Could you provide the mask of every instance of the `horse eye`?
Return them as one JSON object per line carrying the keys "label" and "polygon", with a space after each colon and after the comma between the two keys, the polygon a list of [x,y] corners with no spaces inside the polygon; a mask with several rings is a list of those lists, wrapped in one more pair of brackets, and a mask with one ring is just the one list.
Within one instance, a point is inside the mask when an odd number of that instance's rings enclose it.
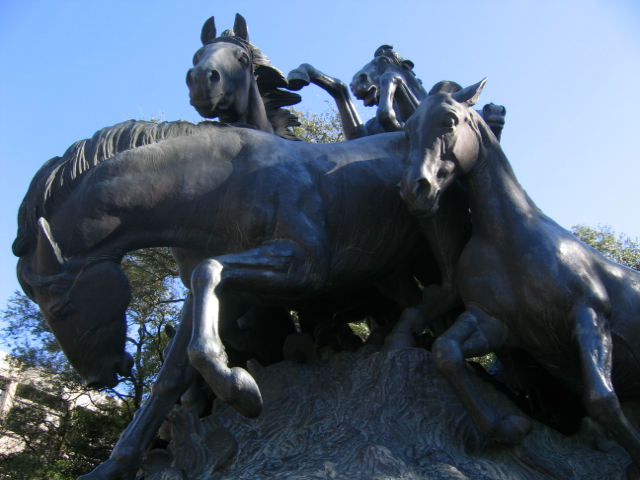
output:
{"label": "horse eye", "polygon": [[193,57],[193,58],[192,62],[195,67],[199,62],[199,58],[197,54],[196,53]]}
{"label": "horse eye", "polygon": [[241,54],[243,55],[239,57],[239,61],[245,69],[249,64],[249,59],[247,55],[245,54]]}
{"label": "horse eye", "polygon": [[442,120],[442,126],[446,128],[451,128],[455,127],[458,123],[458,119],[457,116],[452,113],[448,113],[446,114],[445,114]]}

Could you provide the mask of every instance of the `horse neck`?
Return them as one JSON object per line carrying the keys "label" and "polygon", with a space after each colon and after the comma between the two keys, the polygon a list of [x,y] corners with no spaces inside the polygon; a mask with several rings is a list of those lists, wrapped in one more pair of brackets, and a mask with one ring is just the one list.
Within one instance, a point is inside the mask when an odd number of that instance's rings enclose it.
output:
{"label": "horse neck", "polygon": [[404,74],[406,84],[418,101],[421,102],[427,97],[428,93],[424,88],[421,82],[412,71],[407,70]]}
{"label": "horse neck", "polygon": [[246,123],[254,126],[260,130],[270,133],[275,133],[272,125],[268,118],[266,110],[258,89],[257,82],[252,81],[249,93],[250,99],[246,117]]}
{"label": "horse neck", "polygon": [[[478,158],[474,167],[462,180],[467,190],[473,225],[473,234],[482,236],[494,242],[507,239],[513,232],[521,231],[521,227],[532,224],[531,222],[541,218],[543,214],[533,202],[519,183],[512,168],[499,144],[486,125],[478,119],[482,145]],[[510,225],[517,225],[519,228],[510,228]]]}

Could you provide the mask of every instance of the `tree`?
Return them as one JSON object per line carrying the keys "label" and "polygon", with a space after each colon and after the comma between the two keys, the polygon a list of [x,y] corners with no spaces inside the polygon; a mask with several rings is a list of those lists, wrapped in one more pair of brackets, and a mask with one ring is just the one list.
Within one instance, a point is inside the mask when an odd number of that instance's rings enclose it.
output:
{"label": "tree", "polygon": [[293,129],[296,136],[304,141],[314,143],[331,143],[344,141],[345,139],[340,119],[338,113],[334,108],[330,108],[319,114],[309,112],[308,110],[302,111],[292,108],[290,111],[299,117],[301,125]]}
{"label": "tree", "polygon": [[7,326],[3,330],[5,343],[9,346],[19,368],[38,368],[49,380],[46,395],[58,401],[54,408],[43,410],[37,403],[15,406],[0,423],[0,437],[3,433],[20,437],[28,448],[18,453],[0,455],[0,466],[5,478],[21,479],[42,478],[72,479],[88,471],[107,458],[120,433],[149,394],[163,360],[162,352],[169,338],[163,333],[166,326],[177,324],[185,290],[177,282],[177,267],[167,248],[156,248],[137,251],[126,256],[122,264],[131,284],[132,300],[127,311],[128,331],[126,350],[134,357],[133,374],[114,389],[104,391],[120,401],[95,404],[95,410],[75,408],[70,391],[78,395],[86,393],[79,377],[68,363],[35,304],[19,291],[11,298],[2,314]]}
{"label": "tree", "polygon": [[572,233],[582,241],[592,246],[609,258],[621,264],[633,269],[640,271],[640,246],[637,240],[632,239],[622,234],[617,236],[610,226],[599,226],[597,229],[581,225],[572,227]]}

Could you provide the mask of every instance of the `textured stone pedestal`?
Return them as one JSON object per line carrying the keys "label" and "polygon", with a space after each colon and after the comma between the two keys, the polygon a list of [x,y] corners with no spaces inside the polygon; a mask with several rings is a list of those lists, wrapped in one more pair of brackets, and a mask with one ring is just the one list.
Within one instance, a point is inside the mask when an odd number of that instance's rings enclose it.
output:
{"label": "textured stone pedestal", "polygon": [[[520,446],[506,447],[479,437],[461,403],[433,366],[429,352],[417,349],[405,349],[389,353],[362,348],[357,354],[337,354],[326,363],[307,366],[285,362],[260,370],[256,375],[264,400],[264,411],[257,420],[246,419],[226,405],[216,402],[213,415],[198,421],[180,407],[172,413],[173,439],[168,451],[152,451],[146,464],[147,480],[280,479],[410,480],[427,479],[505,479],[514,480],[625,479],[625,470],[631,460],[617,445],[605,453],[591,447],[597,440],[586,431],[569,438],[538,423]],[[481,393],[503,414],[521,414],[511,401],[479,379]]]}

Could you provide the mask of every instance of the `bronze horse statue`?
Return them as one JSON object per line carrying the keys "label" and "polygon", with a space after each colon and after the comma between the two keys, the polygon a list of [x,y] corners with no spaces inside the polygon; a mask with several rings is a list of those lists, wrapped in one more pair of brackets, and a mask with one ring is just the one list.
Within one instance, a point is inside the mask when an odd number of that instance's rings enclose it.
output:
{"label": "bronze horse statue", "polygon": [[[246,123],[266,132],[273,132],[268,123],[262,103],[257,100],[260,82],[275,78],[279,87],[301,88],[299,81],[289,80],[289,85],[278,71],[269,66],[266,73],[262,70],[245,68],[246,59],[266,58],[261,53],[255,54],[256,47],[248,42],[248,28],[243,17],[237,13],[233,31],[225,31],[222,36],[216,37],[216,31],[213,17],[205,22],[201,35],[204,46],[194,56],[194,68],[188,71],[187,79],[193,104],[202,115],[211,117],[215,115],[230,123]],[[468,210],[462,190],[448,195],[444,211],[434,219],[421,222],[426,239],[436,259],[441,276],[436,283],[430,286],[426,300],[420,307],[419,312],[411,311],[405,316],[400,315],[401,309],[389,304],[388,295],[380,295],[378,291],[393,288],[396,292],[404,291],[403,296],[413,295],[413,278],[392,278],[381,286],[373,286],[367,295],[364,290],[356,297],[352,295],[351,301],[345,296],[340,314],[354,321],[357,314],[364,315],[369,318],[384,331],[388,331],[400,316],[400,320],[387,342],[390,347],[414,345],[414,336],[423,333],[414,326],[451,310],[452,306],[460,304],[459,298],[453,284],[457,259],[468,236]],[[323,74],[308,66],[306,72],[325,86],[333,85],[347,93],[335,97],[343,115],[342,122],[347,138],[359,137],[349,133],[360,120],[345,86],[335,79],[324,79]],[[313,333],[314,327],[323,323],[316,314],[319,310],[318,305],[314,305],[311,311],[299,312],[303,330]],[[371,64],[382,65],[414,65],[408,61],[391,62],[388,58],[391,54],[398,61],[397,54],[381,47],[379,54]],[[406,82],[413,92],[421,83],[411,71],[412,81]],[[353,112],[353,121],[345,120],[343,113],[347,110]],[[379,78],[384,72],[379,68],[378,77],[369,69],[369,78]],[[415,305],[419,300],[404,300],[402,306]],[[407,115],[415,109],[415,101],[411,109],[405,108],[402,112]],[[299,101],[299,95],[281,91],[278,95],[294,95]],[[212,99],[224,98],[213,105]],[[393,75],[388,67],[387,76]]]}
{"label": "bronze horse statue", "polygon": [[[289,89],[298,90],[312,83],[327,91],[336,102],[346,138],[351,139],[388,131],[402,131],[405,122],[414,112],[416,108],[428,95],[420,79],[415,75],[413,62],[403,58],[389,45],[381,45],[374,53],[374,58],[357,72],[353,77],[350,86],[351,91],[356,98],[363,101],[364,105],[370,107],[377,106],[376,117],[363,124],[349,94],[349,90],[344,82],[336,78],[328,76],[309,64],[302,64],[288,74]],[[491,103],[483,107],[481,114],[499,140],[504,127],[506,111],[505,107]]]}
{"label": "bronze horse statue", "polygon": [[640,436],[620,409],[619,399],[637,399],[640,395],[640,343],[640,273],[609,260],[543,214],[523,190],[499,144],[485,123],[471,107],[476,103],[485,81],[475,85],[452,93],[445,91],[428,96],[405,126],[410,145],[410,165],[401,181],[401,193],[411,211],[422,218],[437,212],[442,193],[458,178],[464,183],[469,198],[473,227],[472,235],[462,254],[458,266],[458,287],[467,308],[453,326],[436,340],[433,346],[433,357],[438,369],[446,378],[468,411],[479,433],[504,443],[517,443],[531,430],[532,424],[522,416],[501,417],[480,397],[469,376],[463,359],[506,349],[522,348],[566,386],[582,394],[587,412],[625,448],[636,465],[640,467]]}
{"label": "bronze horse statue", "polygon": [[94,386],[113,386],[131,367],[131,358],[124,352],[125,312],[130,299],[129,285],[119,263],[125,254],[138,248],[171,246],[184,284],[190,288],[178,329],[151,396],[122,435],[110,459],[85,478],[131,479],[166,414],[200,372],[217,396],[251,418],[261,413],[261,393],[252,377],[243,368],[229,367],[222,342],[226,331],[252,305],[284,306],[293,309],[313,301],[329,301],[388,278],[417,276],[428,282],[425,273],[438,271],[420,255],[421,229],[398,195],[397,185],[407,165],[407,145],[403,133],[390,133],[337,144],[313,144],[289,141],[257,130],[207,122],[196,125],[185,122],[155,123],[131,121],[98,131],[93,138],[73,145],[63,156],[51,159],[38,171],[19,210],[19,230],[12,249],[19,258],[18,277],[25,292],[38,305],[66,355],[85,381]]}
{"label": "bronze horse statue", "polygon": [[236,14],[233,30],[226,30],[218,37],[214,17],[209,18],[202,27],[201,40],[203,45],[193,56],[193,67],[187,73],[186,81],[189,88],[190,102],[204,118],[217,118],[226,123],[244,123],[288,139],[297,139],[290,128],[299,125],[297,117],[284,107],[294,105],[302,101],[298,94],[285,90],[288,86],[287,80],[279,70],[272,66],[268,58],[254,45],[250,43],[246,21],[240,14]]}

